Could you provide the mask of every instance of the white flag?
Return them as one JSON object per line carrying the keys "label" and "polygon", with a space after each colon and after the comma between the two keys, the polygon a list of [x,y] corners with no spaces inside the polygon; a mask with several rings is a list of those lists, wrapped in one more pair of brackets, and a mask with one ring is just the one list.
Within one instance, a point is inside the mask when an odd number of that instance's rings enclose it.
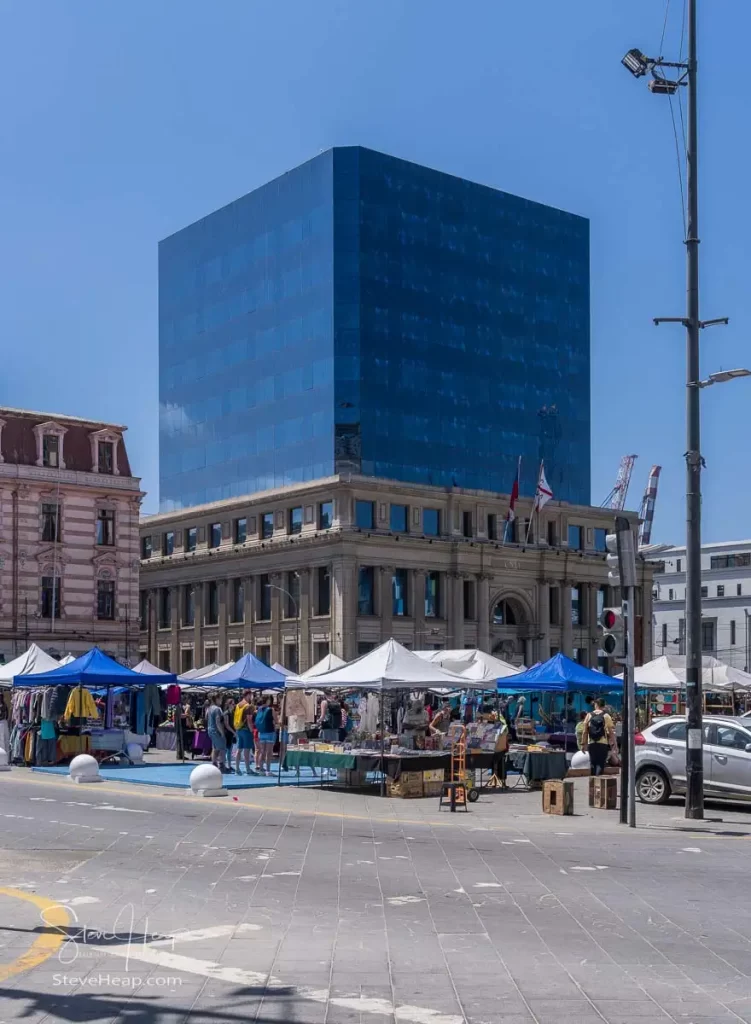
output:
{"label": "white flag", "polygon": [[541,461],[540,470],[535,498],[535,508],[539,510],[545,506],[553,497],[553,493],[548,484],[544,470],[544,465]]}

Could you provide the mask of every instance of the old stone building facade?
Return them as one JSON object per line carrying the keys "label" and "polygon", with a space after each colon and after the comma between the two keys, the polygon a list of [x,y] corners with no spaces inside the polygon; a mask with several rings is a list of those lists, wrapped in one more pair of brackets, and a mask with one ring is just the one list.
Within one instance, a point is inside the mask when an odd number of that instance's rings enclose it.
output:
{"label": "old stone building facade", "polygon": [[[349,661],[391,636],[412,648],[480,648],[517,663],[531,664],[560,650],[587,665],[609,667],[598,654],[598,612],[617,597],[609,585],[605,553],[605,533],[612,528],[612,511],[551,501],[529,527],[532,499],[519,499],[512,537],[504,533],[509,498],[485,492],[414,485],[354,476],[335,476],[307,483],[153,516],[141,520],[140,651],[158,665],[180,672],[214,662],[223,663],[249,651],[267,661],[303,671],[330,650]],[[638,661],[651,652],[651,566],[640,562]]]}
{"label": "old stone building facade", "polygon": [[0,408],[0,654],[6,661],[25,650],[32,640],[53,654],[82,653],[95,644],[116,655],[131,658],[138,650],[139,509],[142,496],[138,479],[132,475],[123,439],[124,427],[72,417]]}

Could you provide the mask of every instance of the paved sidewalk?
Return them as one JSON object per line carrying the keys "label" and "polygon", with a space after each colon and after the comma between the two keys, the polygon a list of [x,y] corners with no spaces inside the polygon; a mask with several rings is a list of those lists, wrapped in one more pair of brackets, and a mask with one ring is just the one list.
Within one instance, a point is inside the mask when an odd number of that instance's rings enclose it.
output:
{"label": "paved sidewalk", "polygon": [[[751,1022],[751,920],[746,893],[751,813],[730,809],[731,830],[716,822],[684,833],[680,805],[639,809],[651,820],[635,831],[621,827],[615,813],[586,809],[586,780],[577,783],[577,816],[568,818],[542,815],[540,793],[486,793],[468,814],[438,813],[437,800],[400,801],[318,790],[269,790],[213,801],[117,783],[78,787],[62,779],[15,770],[0,779],[0,1022],[168,1022],[354,1024],[639,1024],[644,1020],[702,1024]],[[68,915],[68,925],[45,929],[36,899],[45,899]],[[36,944],[59,942],[51,951]]]}

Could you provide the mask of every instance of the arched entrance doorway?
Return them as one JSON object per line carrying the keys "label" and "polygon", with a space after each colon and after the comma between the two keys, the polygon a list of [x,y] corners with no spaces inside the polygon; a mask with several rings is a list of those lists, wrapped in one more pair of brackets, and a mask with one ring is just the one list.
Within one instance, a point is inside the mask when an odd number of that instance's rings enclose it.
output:
{"label": "arched entrance doorway", "polygon": [[490,633],[492,654],[515,665],[528,664],[527,653],[527,641],[531,619],[529,611],[522,599],[512,594],[501,594],[493,601],[490,611]]}

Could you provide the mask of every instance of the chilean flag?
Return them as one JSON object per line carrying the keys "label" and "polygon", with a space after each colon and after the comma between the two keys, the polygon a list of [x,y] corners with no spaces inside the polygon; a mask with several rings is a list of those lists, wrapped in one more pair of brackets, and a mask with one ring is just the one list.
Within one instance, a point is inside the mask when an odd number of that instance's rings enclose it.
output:
{"label": "chilean flag", "polygon": [[517,471],[512,487],[510,495],[509,507],[506,519],[508,524],[516,519],[515,510],[515,506],[519,495],[520,477],[521,457],[518,458]]}

